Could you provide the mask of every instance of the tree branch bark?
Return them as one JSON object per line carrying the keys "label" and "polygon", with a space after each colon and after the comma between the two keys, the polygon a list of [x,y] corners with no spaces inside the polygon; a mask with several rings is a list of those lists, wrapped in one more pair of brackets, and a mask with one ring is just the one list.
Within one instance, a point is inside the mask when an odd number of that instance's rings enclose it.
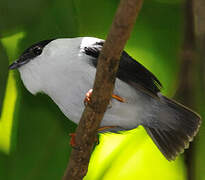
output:
{"label": "tree branch bark", "polygon": [[117,11],[112,24],[111,28],[99,57],[93,91],[91,98],[91,102],[86,106],[76,131],[76,143],[77,149],[72,150],[69,162],[63,180],[81,180],[86,175],[88,167],[89,161],[96,137],[99,126],[109,103],[114,87],[115,79],[120,57],[125,45],[125,44],[129,37],[134,24],[143,2],[143,0],[121,0]]}

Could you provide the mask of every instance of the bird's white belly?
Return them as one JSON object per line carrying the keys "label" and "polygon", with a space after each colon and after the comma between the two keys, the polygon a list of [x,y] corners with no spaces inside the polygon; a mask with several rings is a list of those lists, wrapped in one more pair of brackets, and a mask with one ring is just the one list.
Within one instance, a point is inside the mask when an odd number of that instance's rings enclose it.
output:
{"label": "bird's white belly", "polygon": [[[61,81],[54,81],[60,83],[55,85],[55,87],[50,88],[46,93],[52,98],[62,111],[69,119],[78,124],[81,116],[84,109],[84,101],[85,95],[93,86],[94,79],[95,75],[95,71],[96,71],[94,67],[89,65],[86,69],[81,69],[72,66],[77,66],[79,67],[77,62],[69,68],[66,72],[66,77],[63,73],[61,77],[57,77]],[[125,99],[126,102],[122,103],[115,99],[111,99],[111,107],[107,109],[107,110],[101,123],[101,127],[106,126],[117,126],[122,127],[126,129],[131,129],[137,127],[140,123],[140,122],[144,115],[144,107],[141,102],[143,102],[142,97],[138,91],[129,85],[118,79],[116,79],[115,88],[114,93],[119,96]],[[52,89],[54,91],[49,91]],[[76,69],[79,69],[77,72]],[[82,61],[81,66],[82,68]]]}

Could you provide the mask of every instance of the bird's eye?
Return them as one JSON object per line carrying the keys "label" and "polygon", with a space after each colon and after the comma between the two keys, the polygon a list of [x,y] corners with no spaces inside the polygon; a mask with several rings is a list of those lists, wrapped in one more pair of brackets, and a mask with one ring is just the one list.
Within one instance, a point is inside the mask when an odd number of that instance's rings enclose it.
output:
{"label": "bird's eye", "polygon": [[33,53],[36,55],[40,55],[42,52],[42,48],[38,46],[33,49]]}

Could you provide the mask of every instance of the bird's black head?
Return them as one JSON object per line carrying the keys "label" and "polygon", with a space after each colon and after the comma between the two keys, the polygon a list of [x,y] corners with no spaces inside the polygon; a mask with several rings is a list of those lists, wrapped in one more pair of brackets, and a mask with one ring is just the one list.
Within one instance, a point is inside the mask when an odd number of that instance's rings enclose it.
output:
{"label": "bird's black head", "polygon": [[44,40],[34,44],[25,50],[21,55],[19,59],[12,63],[9,67],[9,69],[14,69],[18,68],[27,63],[34,58],[38,56],[42,53],[43,49],[47,44],[53,40],[55,39],[51,39],[49,40]]}

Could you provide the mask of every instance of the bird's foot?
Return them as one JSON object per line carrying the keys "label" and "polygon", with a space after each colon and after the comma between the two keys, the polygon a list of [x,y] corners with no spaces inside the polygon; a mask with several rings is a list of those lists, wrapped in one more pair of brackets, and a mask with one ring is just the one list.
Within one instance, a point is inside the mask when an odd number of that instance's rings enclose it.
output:
{"label": "bird's foot", "polygon": [[76,133],[70,133],[69,136],[71,137],[70,142],[71,147],[76,150],[80,151],[82,149],[76,145],[75,136],[76,138]]}
{"label": "bird's foot", "polygon": [[[91,97],[93,89],[90,89],[86,94],[85,96],[84,103],[86,106],[89,102],[90,104],[91,98]],[[112,94],[112,98],[113,98],[119,101],[124,103],[125,101],[125,99],[115,94]]]}
{"label": "bird's foot", "polygon": [[70,142],[71,147],[75,147],[76,145],[75,139],[76,133],[70,133],[69,136],[71,137]]}
{"label": "bird's foot", "polygon": [[125,99],[115,94],[112,94],[112,98],[113,98],[123,103],[125,102]]}
{"label": "bird's foot", "polygon": [[91,97],[93,89],[90,89],[86,94],[85,96],[84,103],[85,107],[89,102],[90,104],[91,98]]}
{"label": "bird's foot", "polygon": [[117,128],[117,126],[105,126],[100,128],[99,127],[98,132],[102,132],[109,131],[109,129]]}
{"label": "bird's foot", "polygon": [[[76,138],[76,133],[70,133],[69,136],[71,137],[70,142],[71,147],[77,150],[79,150],[81,149],[76,146],[75,136]],[[98,135],[95,140],[96,145],[100,144],[99,143],[99,140]]]}

